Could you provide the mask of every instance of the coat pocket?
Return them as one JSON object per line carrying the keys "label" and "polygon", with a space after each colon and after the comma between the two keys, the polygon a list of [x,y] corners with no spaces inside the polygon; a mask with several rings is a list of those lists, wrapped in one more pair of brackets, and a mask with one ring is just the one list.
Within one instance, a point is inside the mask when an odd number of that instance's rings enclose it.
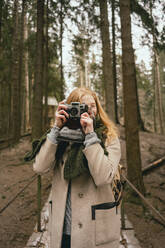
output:
{"label": "coat pocket", "polygon": [[116,214],[116,207],[114,207],[110,209],[96,209],[95,212],[95,242],[96,246],[97,246],[119,240],[120,236],[120,215]]}

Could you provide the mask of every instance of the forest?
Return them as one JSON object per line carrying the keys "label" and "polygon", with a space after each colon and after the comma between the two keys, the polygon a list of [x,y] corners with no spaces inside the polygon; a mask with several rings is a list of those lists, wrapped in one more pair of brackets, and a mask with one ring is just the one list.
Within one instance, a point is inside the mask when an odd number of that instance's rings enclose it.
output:
{"label": "forest", "polygon": [[[2,152],[0,159],[2,168],[8,165],[9,160],[4,160],[11,148],[15,149],[11,156],[23,156],[16,147],[21,147],[24,138],[28,144],[24,151],[28,150],[32,141],[41,137],[54,123],[55,113],[58,103],[67,97],[70,91],[79,86],[87,87],[96,92],[104,109],[110,118],[120,130],[123,155],[121,162],[127,167],[127,177],[142,194],[151,198],[148,187],[142,172],[143,167],[163,157],[162,164],[165,160],[163,147],[165,147],[165,24],[165,3],[159,0],[36,0],[0,0],[0,148]],[[138,54],[139,48],[149,50],[148,66],[146,63],[145,52],[139,63]],[[160,245],[155,246],[154,242],[143,244],[144,240],[140,240],[142,247],[164,247]],[[0,191],[5,203],[7,193],[1,189],[5,183],[0,183]],[[142,149],[150,145],[148,155],[142,155]],[[158,205],[154,206],[165,216],[165,210]],[[165,171],[161,165],[161,176],[164,181]],[[165,198],[160,196],[161,205],[165,203]],[[136,30],[141,30],[136,41]],[[5,181],[9,178],[9,174],[4,174]],[[159,180],[154,174],[152,181]],[[3,170],[0,178],[3,182]],[[141,232],[137,230],[139,237]],[[4,247],[13,247],[9,245]]]}

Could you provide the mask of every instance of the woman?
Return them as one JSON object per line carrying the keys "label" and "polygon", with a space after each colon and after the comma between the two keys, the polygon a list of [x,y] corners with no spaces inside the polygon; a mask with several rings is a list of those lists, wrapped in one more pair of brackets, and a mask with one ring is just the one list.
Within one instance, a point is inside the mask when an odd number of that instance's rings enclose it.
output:
{"label": "woman", "polygon": [[102,204],[108,202],[114,202],[114,198],[111,187],[111,182],[117,169],[121,155],[120,144],[117,130],[113,123],[109,120],[106,114],[101,106],[98,98],[94,92],[86,88],[77,88],[71,92],[65,103],[78,102],[88,104],[88,112],[81,114],[80,124],[85,137],[83,144],[64,142],[59,142],[58,137],[60,132],[67,123],[69,114],[66,111],[67,107],[64,102],[60,102],[56,112],[56,117],[54,126],[48,134],[46,139],[35,159],[33,166],[35,172],[41,174],[45,172],[51,167],[53,170],[53,176],[51,198],[49,209],[49,227],[51,248],[93,248],[97,246],[101,248],[113,248],[119,246],[120,228],[120,216],[117,212],[115,207],[108,209],[97,208],[98,204]]}

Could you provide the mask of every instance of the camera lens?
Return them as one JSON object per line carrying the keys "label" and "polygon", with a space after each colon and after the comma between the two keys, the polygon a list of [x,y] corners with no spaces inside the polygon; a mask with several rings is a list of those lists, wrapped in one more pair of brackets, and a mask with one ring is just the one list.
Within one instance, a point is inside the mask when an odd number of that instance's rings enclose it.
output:
{"label": "camera lens", "polygon": [[70,114],[73,116],[77,115],[78,112],[77,108],[73,108],[70,110]]}

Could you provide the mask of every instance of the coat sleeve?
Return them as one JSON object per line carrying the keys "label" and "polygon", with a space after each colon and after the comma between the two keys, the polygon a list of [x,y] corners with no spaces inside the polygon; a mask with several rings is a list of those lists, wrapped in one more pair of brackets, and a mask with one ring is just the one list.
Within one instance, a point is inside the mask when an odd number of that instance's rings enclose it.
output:
{"label": "coat sleeve", "polygon": [[36,173],[41,174],[46,172],[51,168],[54,166],[55,160],[55,155],[57,147],[58,146],[49,140],[51,139],[46,138],[46,140],[44,144],[42,146],[38,154],[36,155],[35,160],[33,164],[33,169]]}
{"label": "coat sleeve", "polygon": [[98,143],[96,143],[87,147],[83,150],[83,152],[87,159],[90,172],[93,178],[96,185],[96,186],[100,186],[102,185],[111,183],[111,182],[118,167],[118,165],[120,161],[121,155],[121,149],[120,142],[118,138],[114,138],[111,142],[106,148],[108,152],[108,155],[105,155],[102,146]]}

